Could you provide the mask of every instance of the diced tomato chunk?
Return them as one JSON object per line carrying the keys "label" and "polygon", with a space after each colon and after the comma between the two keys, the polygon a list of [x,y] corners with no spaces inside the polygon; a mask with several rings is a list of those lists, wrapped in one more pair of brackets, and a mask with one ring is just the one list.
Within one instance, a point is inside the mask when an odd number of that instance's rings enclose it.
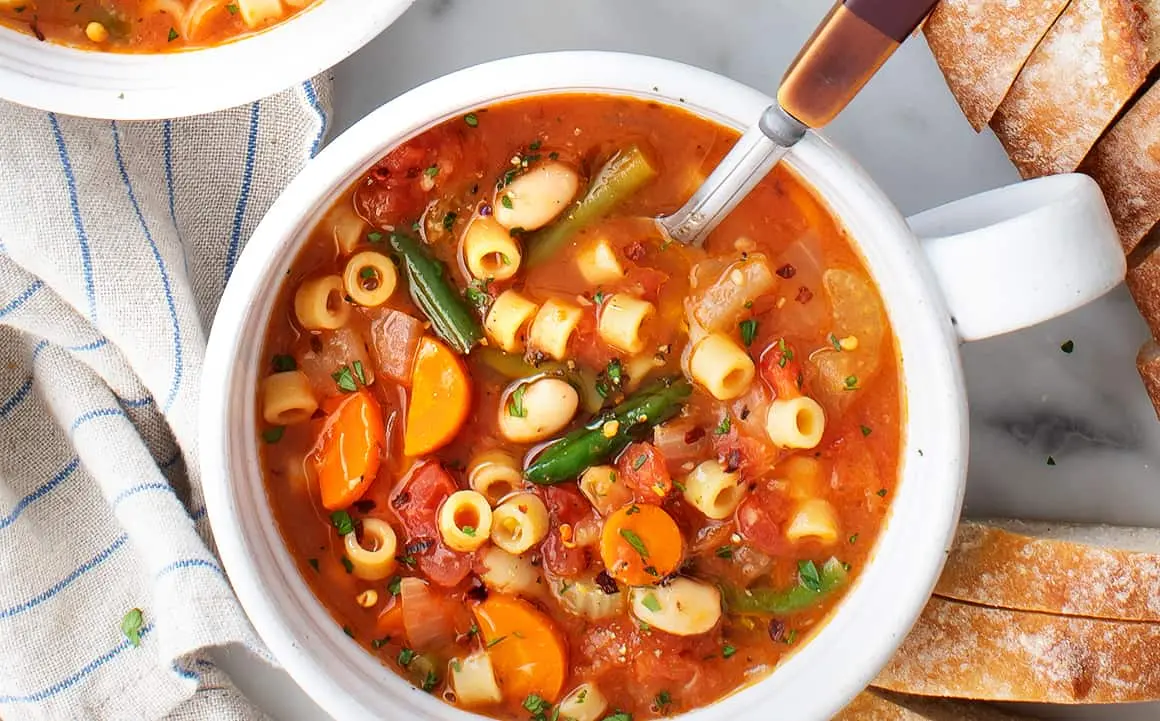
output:
{"label": "diced tomato chunk", "polygon": [[652,268],[640,266],[630,267],[626,272],[626,277],[629,282],[639,286],[643,298],[655,303],[658,298],[660,290],[670,279],[670,275],[662,271]]}
{"label": "diced tomato chunk", "polygon": [[759,368],[761,377],[775,393],[776,398],[783,399],[795,398],[802,395],[804,379],[800,362],[793,348],[782,338],[771,343],[761,354]]}
{"label": "diced tomato chunk", "polygon": [[[544,562],[549,571],[559,576],[572,577],[577,575],[587,568],[590,562],[588,551],[582,547],[569,547],[572,535],[576,527],[591,511],[591,506],[576,489],[556,486],[544,489],[543,495],[551,520],[551,530],[541,546]],[[570,537],[565,540],[565,533]]]}
{"label": "diced tomato chunk", "polygon": [[750,493],[734,513],[738,531],[746,541],[765,553],[774,556],[788,554],[792,549],[783,531],[787,518],[787,505],[784,498],[781,494],[763,486]]}
{"label": "diced tomato chunk", "polygon": [[733,423],[729,431],[723,435],[712,433],[712,443],[722,466],[730,471],[740,471],[744,479],[760,478],[768,475],[778,458],[780,452],[767,439],[755,438],[741,431],[738,423]]}
{"label": "diced tomato chunk", "polygon": [[458,133],[444,125],[422,134],[391,151],[366,174],[367,183],[355,191],[355,206],[361,216],[379,228],[406,226],[420,217],[428,202],[429,191],[439,185],[461,165],[464,157],[463,139]]}
{"label": "diced tomato chunk", "polygon": [[637,502],[645,503],[660,504],[673,488],[672,479],[667,466],[666,460],[657,448],[648,442],[637,442],[627,447],[617,461],[617,468],[622,482],[632,491]]}
{"label": "diced tomato chunk", "polygon": [[428,579],[440,586],[454,586],[461,582],[471,570],[472,560],[470,555],[456,552],[445,546],[438,531],[437,516],[439,508],[445,499],[458,489],[455,481],[437,462],[429,461],[412,470],[408,478],[392,492],[390,503],[405,529],[405,541],[398,554],[403,558],[413,557],[419,568]]}

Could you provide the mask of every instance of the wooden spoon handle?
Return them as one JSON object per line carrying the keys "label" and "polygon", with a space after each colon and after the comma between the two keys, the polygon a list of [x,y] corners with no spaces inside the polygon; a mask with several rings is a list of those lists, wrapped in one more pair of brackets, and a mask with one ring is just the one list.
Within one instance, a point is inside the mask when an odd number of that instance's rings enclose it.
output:
{"label": "wooden spoon handle", "polygon": [[930,12],[937,0],[839,0],[822,22],[789,69],[778,92],[778,101],[783,109],[802,123],[812,128],[819,128],[829,123],[852,99]]}

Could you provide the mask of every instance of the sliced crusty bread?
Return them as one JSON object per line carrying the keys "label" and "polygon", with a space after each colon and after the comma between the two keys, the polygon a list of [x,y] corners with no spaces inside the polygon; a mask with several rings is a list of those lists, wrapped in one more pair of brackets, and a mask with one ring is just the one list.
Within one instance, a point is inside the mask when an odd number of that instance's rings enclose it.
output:
{"label": "sliced crusty bread", "polygon": [[1034,50],[1068,4],[1069,0],[1023,0],[1017,3],[1006,0],[942,0],[925,23],[924,32],[929,46],[964,114],[976,131],[982,130],[991,119]]}
{"label": "sliced crusty bread", "polygon": [[1148,325],[1154,338],[1160,338],[1160,250],[1149,255],[1133,267],[1129,267],[1125,279],[1125,283],[1138,309]]}
{"label": "sliced crusty bread", "polygon": [[1064,524],[1003,520],[960,522],[953,547],[934,593],[944,597],[993,607],[1117,620],[1160,622],[1160,530],[1099,525]]}
{"label": "sliced crusty bread", "polygon": [[1074,171],[1143,83],[1160,54],[1160,4],[1160,0],[1073,0],[1031,55],[990,124],[1024,178]]}
{"label": "sliced crusty bread", "polygon": [[1028,717],[1010,715],[981,704],[927,699],[902,695],[877,689],[870,689],[860,694],[843,710],[832,721],[1029,721]]}
{"label": "sliced crusty bread", "polygon": [[872,685],[901,693],[984,700],[1070,704],[1083,703],[1125,703],[1160,699],[1160,624],[1099,620],[977,606],[934,597],[896,655]]}
{"label": "sliced crusty bread", "polygon": [[1151,399],[1159,420],[1160,418],[1160,346],[1155,341],[1150,339],[1141,348],[1137,356],[1137,368],[1146,389]]}
{"label": "sliced crusty bread", "polygon": [[1079,169],[1095,178],[1103,190],[1126,252],[1131,253],[1160,219],[1160,85],[1153,85],[1097,144]]}

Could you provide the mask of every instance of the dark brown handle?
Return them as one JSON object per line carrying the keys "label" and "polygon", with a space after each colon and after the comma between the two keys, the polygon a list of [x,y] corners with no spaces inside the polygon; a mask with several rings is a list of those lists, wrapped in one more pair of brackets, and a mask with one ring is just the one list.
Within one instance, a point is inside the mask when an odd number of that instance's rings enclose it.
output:
{"label": "dark brown handle", "polygon": [[928,14],[938,0],[840,0],[822,22],[789,69],[779,90],[778,101],[783,109],[804,124],[812,128],[819,128],[827,124],[844,108]]}

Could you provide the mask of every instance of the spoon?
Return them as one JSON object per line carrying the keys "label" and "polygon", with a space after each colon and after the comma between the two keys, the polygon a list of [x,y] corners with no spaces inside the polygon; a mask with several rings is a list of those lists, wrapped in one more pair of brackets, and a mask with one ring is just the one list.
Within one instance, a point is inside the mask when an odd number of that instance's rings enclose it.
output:
{"label": "spoon", "polygon": [[777,102],[765,110],[757,123],[750,127],[683,207],[671,215],[658,218],[657,223],[668,238],[699,247],[716,226],[728,215],[799,140],[811,129],[821,128],[835,118],[929,13],[938,0],[839,0],[812,35],[785,75],[777,94]]}

